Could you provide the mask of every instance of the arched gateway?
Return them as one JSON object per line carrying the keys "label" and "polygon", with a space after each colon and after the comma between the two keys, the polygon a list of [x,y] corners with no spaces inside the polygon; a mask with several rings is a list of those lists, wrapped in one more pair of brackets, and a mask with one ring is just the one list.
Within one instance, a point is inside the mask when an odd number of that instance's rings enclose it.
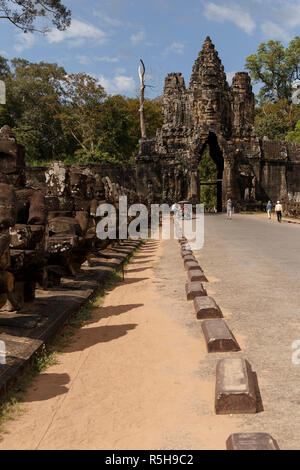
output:
{"label": "arched gateway", "polygon": [[[209,36],[205,41],[193,68],[189,86],[187,89],[181,73],[172,73],[166,76],[163,99],[163,127],[158,130],[155,139],[141,139],[139,153],[136,158],[137,170],[137,187],[140,198],[152,202],[171,202],[188,199],[195,203],[199,201],[199,189],[198,166],[204,147],[209,144],[211,155],[218,168],[217,188],[218,196],[218,210],[222,210],[222,203],[231,197],[237,206],[244,207],[261,204],[269,199],[288,198],[300,201],[300,145],[283,142],[260,141],[256,135],[254,127],[254,109],[255,101],[249,75],[244,72],[236,73],[229,87],[223,66]],[[288,163],[294,173],[294,177],[289,179]],[[295,181],[295,170],[299,178]]]}

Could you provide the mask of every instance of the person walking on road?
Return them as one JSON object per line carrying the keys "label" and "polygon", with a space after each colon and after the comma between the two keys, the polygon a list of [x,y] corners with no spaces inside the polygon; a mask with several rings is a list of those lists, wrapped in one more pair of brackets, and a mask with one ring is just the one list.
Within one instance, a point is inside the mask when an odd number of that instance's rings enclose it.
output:
{"label": "person walking on road", "polygon": [[277,201],[277,203],[275,207],[275,211],[277,215],[277,219],[279,223],[281,223],[282,217],[282,210],[283,212],[282,206],[280,202],[281,201]]}
{"label": "person walking on road", "polygon": [[233,207],[232,200],[230,199],[229,198],[226,205],[227,209],[227,217],[228,219],[232,219],[232,215]]}
{"label": "person walking on road", "polygon": [[268,218],[269,219],[271,219],[271,215],[272,205],[271,201],[268,201],[268,203],[266,207]]}

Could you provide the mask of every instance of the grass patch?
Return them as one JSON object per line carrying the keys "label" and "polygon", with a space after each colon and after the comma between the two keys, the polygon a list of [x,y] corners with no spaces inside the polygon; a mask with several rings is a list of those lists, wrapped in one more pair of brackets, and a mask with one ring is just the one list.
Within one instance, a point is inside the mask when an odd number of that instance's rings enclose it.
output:
{"label": "grass patch", "polygon": [[31,361],[29,369],[19,380],[18,378],[16,385],[6,394],[4,401],[0,405],[0,432],[4,433],[3,426],[7,421],[18,418],[20,416],[26,411],[21,403],[25,392],[32,383],[34,379],[37,375],[48,367],[57,363],[56,353],[52,350],[48,349],[46,345],[43,345],[40,351],[34,355]]}

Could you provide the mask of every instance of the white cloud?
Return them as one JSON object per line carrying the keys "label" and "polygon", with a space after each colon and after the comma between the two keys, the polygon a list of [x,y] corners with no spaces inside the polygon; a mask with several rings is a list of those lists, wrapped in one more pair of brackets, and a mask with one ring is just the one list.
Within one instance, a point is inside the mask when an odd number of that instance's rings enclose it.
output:
{"label": "white cloud", "polygon": [[170,53],[183,54],[184,52],[185,45],[183,43],[177,42],[173,42],[171,45],[166,48],[162,54],[165,55],[169,54]]}
{"label": "white cloud", "polygon": [[267,21],[262,24],[261,27],[263,34],[268,40],[280,40],[289,41],[290,37],[288,33],[287,34],[286,29],[284,29],[278,25],[271,21]]}
{"label": "white cloud", "polygon": [[81,55],[77,55],[76,58],[80,64],[84,65],[88,65],[92,63],[99,62],[115,63],[119,62],[119,58],[115,57],[101,56],[100,57],[94,56]]}
{"label": "white cloud", "polygon": [[137,87],[135,81],[133,77],[125,76],[126,75],[117,74],[112,79],[102,76],[101,74],[98,78],[99,82],[104,88],[107,93],[111,94],[134,93]]}
{"label": "white cloud", "polygon": [[98,44],[102,44],[107,41],[107,37],[106,33],[99,28],[87,23],[74,19],[73,19],[70,27],[64,31],[60,31],[56,29],[51,29],[47,34],[47,39],[49,43],[59,43],[67,39],[69,46],[77,46],[81,45],[86,41],[91,41]]}
{"label": "white cloud", "polygon": [[115,73],[118,75],[124,75],[126,73],[126,69],[122,67],[118,67],[117,69],[116,67]]}
{"label": "white cloud", "polygon": [[235,24],[248,34],[252,34],[257,26],[261,31],[264,40],[275,39],[282,40],[288,42],[294,35],[299,34],[300,20],[300,0],[247,0],[242,1],[234,0],[217,0],[211,1],[207,0],[203,0],[204,8],[204,15],[208,20],[215,21],[220,23],[231,22]]}
{"label": "white cloud", "polygon": [[143,30],[141,30],[135,34],[132,34],[130,37],[130,39],[133,45],[135,45],[139,43],[140,42],[145,39],[145,31]]}
{"label": "white cloud", "polygon": [[273,13],[274,11],[274,16],[281,25],[284,25],[289,28],[294,28],[300,25],[300,0],[275,0],[272,5]]}
{"label": "white cloud", "polygon": [[246,11],[236,4],[225,5],[221,5],[214,3],[210,2],[204,4],[204,14],[207,20],[215,21],[221,23],[228,21],[232,22],[248,34],[252,34],[255,28],[255,23],[250,14]]}
{"label": "white cloud", "polygon": [[92,62],[91,61],[90,57],[83,55],[77,55],[76,58],[79,63],[83,65],[88,65]]}
{"label": "white cloud", "polygon": [[103,13],[96,10],[93,10],[93,14],[101,19],[108,24],[112,26],[116,26],[117,27],[122,25],[122,22],[116,18],[109,17],[109,16]]}
{"label": "white cloud", "polygon": [[17,34],[17,42],[14,47],[15,50],[20,53],[27,49],[29,49],[34,45],[35,41],[35,37],[33,33],[23,33],[21,32]]}
{"label": "white cloud", "polygon": [[96,61],[103,62],[114,63],[119,62],[119,58],[115,57],[112,57],[105,56],[101,57],[97,57],[96,60]]}

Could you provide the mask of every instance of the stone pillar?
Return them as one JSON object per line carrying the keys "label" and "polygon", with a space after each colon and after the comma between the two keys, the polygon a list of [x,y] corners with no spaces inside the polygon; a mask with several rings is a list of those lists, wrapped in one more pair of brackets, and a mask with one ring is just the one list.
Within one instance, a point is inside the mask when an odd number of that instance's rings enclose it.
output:
{"label": "stone pillar", "polygon": [[168,201],[172,203],[174,202],[175,192],[175,187],[174,174],[172,170],[170,170],[168,174],[169,182],[169,192]]}
{"label": "stone pillar", "polygon": [[283,166],[282,164],[281,173],[280,198],[283,199],[287,197],[288,193],[287,187],[286,170],[286,163],[285,161]]}
{"label": "stone pillar", "polygon": [[223,204],[230,198],[234,201],[235,201],[240,199],[240,191],[237,179],[237,176],[236,176],[233,168],[225,159],[224,164],[223,178],[222,193],[222,200]]}
{"label": "stone pillar", "polygon": [[193,204],[197,204],[198,200],[198,173],[197,169],[193,169],[190,174],[190,196]]}
{"label": "stone pillar", "polygon": [[168,195],[169,192],[168,187],[169,178],[168,180],[168,174],[166,170],[163,170],[162,181],[162,186],[163,190],[162,193],[162,198],[163,202],[166,202]]}

